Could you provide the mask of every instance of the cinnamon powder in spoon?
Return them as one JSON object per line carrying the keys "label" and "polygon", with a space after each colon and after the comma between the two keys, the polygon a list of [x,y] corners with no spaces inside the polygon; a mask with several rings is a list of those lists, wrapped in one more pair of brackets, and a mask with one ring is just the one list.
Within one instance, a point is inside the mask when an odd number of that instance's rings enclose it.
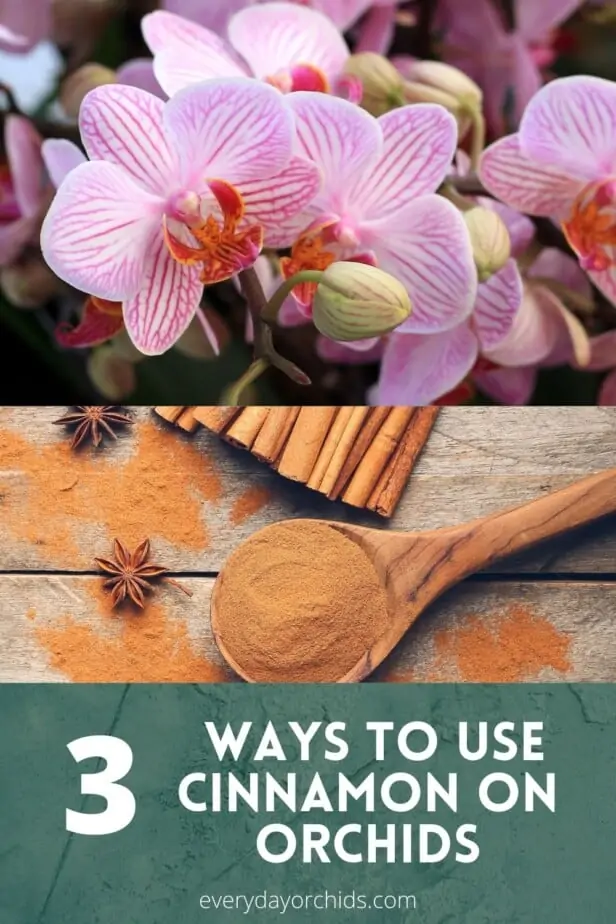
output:
{"label": "cinnamon powder in spoon", "polygon": [[241,545],[228,561],[217,603],[217,632],[227,652],[251,679],[262,682],[334,682],[346,674],[389,626],[386,595],[371,561],[359,546],[334,528],[322,523],[294,522],[272,525]]}

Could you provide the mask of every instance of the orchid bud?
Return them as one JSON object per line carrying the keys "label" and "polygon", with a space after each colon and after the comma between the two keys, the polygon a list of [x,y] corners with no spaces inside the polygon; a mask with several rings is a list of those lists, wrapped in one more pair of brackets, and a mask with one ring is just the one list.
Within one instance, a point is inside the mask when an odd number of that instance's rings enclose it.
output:
{"label": "orchid bud", "polygon": [[106,399],[112,401],[120,401],[129,397],[136,387],[137,383],[135,368],[133,364],[114,355],[112,350],[104,346],[93,350],[87,361],[87,370],[89,378],[99,393]]}
{"label": "orchid bud", "polygon": [[507,227],[497,212],[481,207],[476,207],[463,214],[470,236],[474,258],[478,273],[479,281],[484,282],[497,272],[502,269],[511,256],[511,242]]}
{"label": "orchid bud", "polygon": [[481,113],[483,105],[483,98],[481,90],[466,74],[456,68],[441,62],[417,60],[411,63],[405,71],[409,79],[405,84],[405,94],[407,102],[429,102],[441,104],[453,114],[458,123],[460,138],[464,137],[471,125],[473,114]]}
{"label": "orchid bud", "polygon": [[391,275],[371,265],[352,262],[337,262],[330,265],[324,272],[318,284],[313,304],[313,320],[316,327],[321,333],[333,340],[348,342],[371,338],[385,334],[397,327],[408,318],[411,312],[411,302],[405,287]]}
{"label": "orchid bud", "polygon": [[41,307],[58,293],[60,284],[57,278],[39,257],[31,257],[5,267],[0,271],[0,288],[8,300],[13,306],[24,309],[35,309]]}
{"label": "orchid bud", "polygon": [[67,77],[62,83],[59,94],[59,100],[66,115],[72,119],[77,119],[82,102],[87,94],[98,87],[115,83],[116,75],[114,71],[102,65],[95,63],[88,63],[83,65]]}
{"label": "orchid bud", "polygon": [[344,74],[356,78],[361,82],[363,90],[361,106],[373,116],[378,117],[405,104],[403,80],[399,72],[387,58],[372,52],[364,52],[349,56],[344,69]]}

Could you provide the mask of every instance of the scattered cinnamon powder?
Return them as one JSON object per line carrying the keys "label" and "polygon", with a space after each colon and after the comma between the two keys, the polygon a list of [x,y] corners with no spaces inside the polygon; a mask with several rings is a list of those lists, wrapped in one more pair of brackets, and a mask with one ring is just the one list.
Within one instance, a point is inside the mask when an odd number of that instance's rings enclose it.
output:
{"label": "scattered cinnamon powder", "polygon": [[250,487],[236,498],[230,513],[230,521],[232,525],[240,525],[264,508],[271,501],[271,495],[266,487],[257,484]]}
{"label": "scattered cinnamon powder", "polygon": [[183,620],[168,615],[160,602],[150,602],[143,613],[118,615],[112,611],[109,599],[98,584],[93,583],[89,591],[96,604],[97,623],[93,625],[80,622],[73,615],[66,615],[50,624],[36,623],[33,629],[37,640],[48,653],[50,665],[73,682],[148,682],[205,683],[230,681],[235,679],[231,671],[222,664],[213,662],[196,650]]}
{"label": "scattered cinnamon powder", "polygon": [[297,520],[275,524],[258,532],[232,554],[219,581],[213,615],[215,632],[225,653],[247,678],[263,682],[332,682],[341,678],[357,664],[364,653],[389,625],[386,594],[370,561],[360,546],[329,525],[317,522]]}
{"label": "scattered cinnamon powder", "polygon": [[41,557],[46,564],[75,569],[90,565],[92,556],[84,543],[83,520],[104,528],[109,539],[117,536],[130,546],[144,539],[144,528],[151,538],[163,538],[171,544],[197,550],[207,548],[209,538],[203,516],[203,502],[217,503],[222,495],[222,483],[211,459],[190,443],[172,439],[151,421],[138,423],[131,432],[132,454],[121,462],[114,453],[72,452],[66,440],[47,445],[37,445],[10,429],[3,429],[0,439],[0,468],[3,496],[0,524],[17,539],[39,546]]}
{"label": "scattered cinnamon powder", "polygon": [[522,682],[536,679],[542,671],[551,670],[563,676],[572,670],[570,651],[572,642],[571,636],[558,630],[549,620],[520,605],[514,605],[504,612],[486,616],[470,615],[462,622],[451,628],[436,630],[434,637],[435,655],[425,670],[413,669],[407,671],[385,668],[378,679],[393,682],[437,682],[452,681],[494,683]]}

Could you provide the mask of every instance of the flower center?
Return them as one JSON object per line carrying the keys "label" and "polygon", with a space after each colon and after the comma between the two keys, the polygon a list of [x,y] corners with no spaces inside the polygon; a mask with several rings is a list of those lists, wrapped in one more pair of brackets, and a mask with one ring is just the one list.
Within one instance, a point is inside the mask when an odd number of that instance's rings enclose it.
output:
{"label": "flower center", "polygon": [[266,82],[275,87],[285,94],[291,92],[300,90],[326,93],[330,93],[330,86],[326,75],[318,68],[310,64],[300,63],[290,68],[282,70],[266,78]]}
{"label": "flower center", "polygon": [[570,215],[562,224],[563,231],[569,243],[578,256],[582,269],[598,272],[604,271],[616,264],[616,177],[599,183],[589,184],[580,194],[575,201]]}
{"label": "flower center", "polygon": [[[328,223],[319,227],[307,230],[293,245],[291,256],[280,258],[280,268],[282,276],[286,280],[300,272],[308,270],[316,270],[325,271],[336,259],[336,254],[325,247],[324,232],[332,223]],[[302,283],[293,289],[293,296],[305,312],[309,312],[317,287],[316,283]]]}
{"label": "flower center", "polygon": [[21,212],[16,199],[10,171],[8,165],[0,164],[0,224],[9,223],[14,221],[20,218]]}
{"label": "flower center", "polygon": [[[251,225],[244,221],[245,205],[241,194],[232,185],[220,180],[210,180],[208,184],[216,200],[219,214],[212,212],[203,218],[201,207],[202,201],[196,193],[183,191],[175,195],[169,202],[163,221],[163,230],[167,246],[172,257],[181,264],[194,266],[201,265],[201,280],[206,286],[227,280],[254,264],[262,249],[264,233],[263,227],[257,224]],[[179,223],[183,241],[174,232],[170,226],[170,221]]]}

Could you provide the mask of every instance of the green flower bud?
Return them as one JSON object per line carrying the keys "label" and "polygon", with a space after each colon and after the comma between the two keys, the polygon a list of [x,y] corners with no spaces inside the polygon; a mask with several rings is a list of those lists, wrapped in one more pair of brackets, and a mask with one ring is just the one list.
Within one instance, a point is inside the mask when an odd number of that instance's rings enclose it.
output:
{"label": "green flower bud", "polygon": [[23,309],[37,309],[59,293],[60,282],[38,255],[25,258],[15,263],[5,267],[0,272],[0,289],[13,306]]}
{"label": "green flower bud", "polygon": [[378,117],[405,104],[405,99],[403,81],[401,74],[389,60],[378,54],[371,52],[363,52],[349,57],[345,66],[344,74],[358,79],[361,83],[363,88],[361,107],[374,116]]}
{"label": "green flower bud", "polygon": [[86,63],[69,75],[61,84],[59,95],[59,100],[66,115],[71,119],[77,120],[82,101],[89,92],[101,86],[116,83],[116,72],[98,63]]}
{"label": "green flower bud", "polygon": [[325,270],[318,285],[313,304],[313,322],[320,332],[331,339],[346,342],[361,340],[386,334],[398,326],[408,318],[411,312],[411,302],[405,287],[392,276],[373,266],[352,262],[336,262]]}
{"label": "green flower bud", "polygon": [[478,273],[479,281],[484,282],[501,269],[509,259],[511,255],[511,243],[509,233],[503,221],[495,211],[481,207],[476,207],[463,214],[470,235],[474,258]]}
{"label": "green flower bud", "polygon": [[408,80],[405,84],[405,94],[407,102],[426,102],[439,103],[449,110],[457,120],[460,139],[465,136],[476,118],[481,114],[483,106],[483,97],[480,87],[465,74],[456,68],[438,61],[419,61],[412,62],[407,71]]}
{"label": "green flower bud", "polygon": [[137,382],[135,369],[133,364],[114,355],[113,350],[103,346],[93,350],[88,359],[87,370],[90,379],[97,390],[105,399],[116,402],[126,399],[135,390]]}

